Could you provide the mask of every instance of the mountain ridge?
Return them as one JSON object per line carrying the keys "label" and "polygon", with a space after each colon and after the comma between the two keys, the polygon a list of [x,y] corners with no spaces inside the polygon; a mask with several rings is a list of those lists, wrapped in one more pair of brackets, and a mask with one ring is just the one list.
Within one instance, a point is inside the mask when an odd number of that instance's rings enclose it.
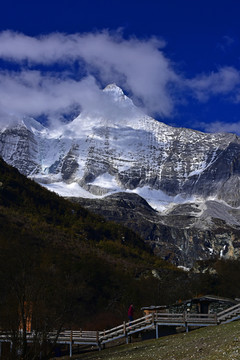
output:
{"label": "mountain ridge", "polygon": [[[190,255],[195,259],[202,258],[204,252],[209,253],[208,248],[215,248],[204,244],[204,236],[208,239],[215,238],[214,234],[216,221],[222,224],[219,228],[224,228],[213,242],[221,244],[213,254],[219,256],[224,253],[223,247],[230,249],[234,243],[232,254],[235,258],[240,256],[237,238],[240,201],[240,138],[234,134],[207,134],[189,129],[168,126],[144,114],[114,83],[104,89],[100,99],[96,100],[97,105],[92,109],[85,110],[71,122],[59,126],[55,129],[47,128],[30,118],[25,118],[17,124],[0,129],[0,155],[4,160],[47,188],[65,197],[76,197],[88,199],[101,199],[103,204],[106,196],[122,193],[139,195],[158,213],[154,215],[157,223],[156,228],[160,226],[161,230],[153,231],[150,240],[153,247],[158,247],[160,256],[166,257],[163,243],[166,225],[171,234],[167,240],[174,252],[180,253],[176,246],[176,234],[180,235],[178,231],[182,229],[181,241],[189,245],[184,246],[184,256],[178,255],[174,263],[192,264],[192,260],[186,260]],[[180,210],[189,221],[181,220],[177,214]],[[205,208],[204,217],[200,216],[196,210]],[[144,210],[142,215],[143,227],[147,225],[144,218]],[[173,226],[164,219],[174,219]],[[235,241],[230,240],[234,233]],[[225,242],[221,240],[221,236],[225,237]],[[160,238],[161,247],[157,246]],[[148,242],[149,236],[143,238]],[[119,214],[116,210],[116,221]],[[212,235],[208,236],[207,229]],[[188,252],[189,247],[194,251]],[[195,242],[191,240],[195,235]],[[230,255],[230,251],[224,252]],[[211,201],[215,202],[213,207]]]}
{"label": "mountain ridge", "polygon": [[[79,185],[79,197],[82,189],[88,192],[89,197],[120,191],[134,191],[148,200],[159,198],[157,207],[153,201],[152,206],[161,210],[161,202],[176,202],[175,196],[182,197],[182,202],[190,196],[199,197],[215,196],[235,206],[240,206],[240,200],[234,196],[225,196],[232,184],[238,187],[239,155],[240,140],[235,134],[206,134],[185,128],[174,128],[159,122],[147,116],[137,109],[116,85],[110,85],[103,90],[112,107],[117,106],[115,110],[120,111],[116,118],[115,114],[106,112],[107,117],[97,114],[82,113],[70,123],[60,126],[57,131],[48,129],[32,119],[22,119],[22,126],[9,127],[0,131],[0,155],[9,163],[16,167],[27,176],[31,176],[39,182],[54,184],[60,184],[62,179],[66,186],[74,183]],[[219,167],[224,167],[225,174],[219,175]],[[147,198],[143,193],[143,189],[150,190]],[[22,164],[24,158],[28,158],[28,163]],[[157,190],[158,194],[150,194],[152,190]],[[60,195],[64,195],[59,186],[58,191]],[[123,118],[121,112],[124,107]]]}

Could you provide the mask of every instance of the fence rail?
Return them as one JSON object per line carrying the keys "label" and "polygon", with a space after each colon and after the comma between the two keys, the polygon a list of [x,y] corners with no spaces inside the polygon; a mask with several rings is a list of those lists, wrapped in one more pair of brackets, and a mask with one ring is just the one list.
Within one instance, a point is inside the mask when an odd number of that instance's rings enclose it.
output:
{"label": "fence rail", "polygon": [[228,320],[231,321],[231,319],[234,319],[237,315],[240,316],[240,304],[237,304],[217,314],[217,318],[219,323],[224,322]]}

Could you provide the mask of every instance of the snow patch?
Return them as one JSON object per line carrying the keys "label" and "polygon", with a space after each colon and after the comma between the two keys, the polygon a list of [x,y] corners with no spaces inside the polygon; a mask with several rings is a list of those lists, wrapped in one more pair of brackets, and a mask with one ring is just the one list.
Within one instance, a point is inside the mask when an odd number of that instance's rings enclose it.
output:
{"label": "snow patch", "polygon": [[192,269],[184,266],[178,266],[178,268],[184,271],[188,272]]}
{"label": "snow patch", "polygon": [[168,210],[177,204],[180,204],[192,202],[196,201],[196,197],[190,197],[186,198],[181,195],[174,196],[170,196],[163,192],[164,191],[152,189],[146,186],[145,186],[141,188],[137,188],[133,190],[128,190],[127,188],[126,192],[135,193],[144,198],[152,208],[160,212],[164,212]]}
{"label": "snow patch", "polygon": [[214,249],[209,247],[207,248],[211,256],[214,254]]}
{"label": "snow patch", "polygon": [[54,192],[64,197],[73,197],[92,198],[96,198],[98,197],[94,195],[84,189],[76,183],[67,184],[63,182],[56,182],[58,183],[44,184],[40,184],[49,190]]}
{"label": "snow patch", "polygon": [[89,184],[94,185],[95,185],[100,187],[109,189],[110,190],[119,191],[119,192],[123,190],[118,184],[114,176],[110,175],[109,173],[105,173],[103,174],[98,176],[94,181]]}
{"label": "snow patch", "polygon": [[220,250],[220,258],[222,258],[225,250],[226,250],[227,245],[224,245],[222,250]]}

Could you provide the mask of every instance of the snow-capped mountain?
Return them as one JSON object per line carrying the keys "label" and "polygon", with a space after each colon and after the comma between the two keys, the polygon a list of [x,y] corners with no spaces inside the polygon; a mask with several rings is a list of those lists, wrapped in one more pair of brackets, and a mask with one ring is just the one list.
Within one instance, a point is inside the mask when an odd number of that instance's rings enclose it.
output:
{"label": "snow-capped mountain", "polygon": [[174,202],[183,202],[187,199],[199,197],[213,197],[221,199],[234,206],[240,206],[239,188],[240,154],[240,139],[234,134],[206,134],[188,129],[171,127],[157,121],[141,112],[123,92],[120,88],[113,84],[104,89],[108,110],[103,114],[98,111],[82,113],[70,123],[61,126],[56,130],[51,131],[34,120],[26,117],[13,126],[1,129],[0,136],[0,154],[6,162],[16,167],[23,173],[62,195],[90,197],[101,196],[120,191],[134,192],[142,196],[155,208],[161,210],[168,204]]}
{"label": "snow-capped mountain", "polygon": [[[153,209],[160,211],[157,216],[167,216],[173,220],[175,228],[181,227],[179,221],[175,221],[180,209],[184,209],[186,216],[197,220],[185,222],[184,245],[181,250],[186,252],[182,262],[187,264],[187,253],[197,252],[192,233],[188,237],[185,230],[195,228],[207,231],[212,227],[211,217],[215,217],[236,228],[240,227],[240,217],[237,209],[240,205],[240,138],[233,134],[207,134],[189,129],[168,126],[144,114],[114,83],[104,89],[100,105],[87,111],[83,111],[79,116],[69,123],[61,125],[54,129],[45,127],[33,119],[25,117],[16,123],[0,129],[0,156],[8,163],[16,167],[24,174],[63,196],[89,198],[101,198],[118,193],[134,193],[144,198]],[[230,248],[231,237],[226,236],[226,241],[214,250],[215,243],[219,243],[218,239],[204,245],[206,237],[203,233],[196,238],[202,237],[202,248],[197,253],[196,258],[200,258],[205,250],[214,254],[227,253]],[[157,236],[152,228],[151,234],[146,235],[147,240],[155,241],[155,246],[160,240],[162,230],[157,229]],[[161,226],[173,226],[165,218],[158,217]],[[216,208],[222,206],[229,209],[229,216],[225,216],[226,210],[216,212]],[[235,245],[233,254],[239,257],[239,246]],[[176,235],[172,234],[168,241],[175,241]],[[196,203],[198,207],[183,205]],[[208,205],[214,200],[217,206]],[[152,215],[148,219],[148,228],[151,221]],[[204,209],[199,217],[199,208]],[[155,215],[154,224],[158,221]],[[177,248],[182,248],[178,242]]]}

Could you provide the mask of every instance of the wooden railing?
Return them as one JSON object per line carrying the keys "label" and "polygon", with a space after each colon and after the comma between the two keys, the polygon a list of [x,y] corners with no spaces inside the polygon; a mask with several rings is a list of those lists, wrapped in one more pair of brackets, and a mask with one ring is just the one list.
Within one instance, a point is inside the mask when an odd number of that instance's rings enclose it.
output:
{"label": "wooden railing", "polygon": [[83,343],[89,343],[91,344],[96,343],[94,344],[98,343],[99,339],[99,332],[97,331],[85,331],[79,330],[81,331],[68,330],[64,330],[66,331],[61,332],[58,337],[58,340],[62,342],[65,340],[67,342],[71,342],[69,341],[76,343],[80,342]]}
{"label": "wooden railing", "polygon": [[154,318],[154,320],[158,323],[165,324],[166,322],[166,325],[170,324],[174,324],[176,323],[180,325],[185,323],[185,313],[155,313]]}
{"label": "wooden railing", "polygon": [[[146,329],[153,328],[153,329],[158,325],[169,325],[184,326],[192,324],[201,324],[206,326],[210,324],[217,324],[217,318],[215,314],[193,314],[184,312],[186,313],[153,313],[129,322],[125,322],[118,326],[107,330],[101,331],[66,330],[61,332],[57,335],[56,331],[48,333],[49,342],[57,337],[57,343],[93,344],[101,344],[118,339],[119,338],[126,337],[134,333],[142,331]],[[10,338],[10,334],[4,333],[0,333],[0,340],[2,340]],[[30,342],[34,337],[34,332],[32,332],[27,334],[27,338]]]}
{"label": "wooden railing", "polygon": [[218,323],[221,323],[228,320],[231,321],[231,319],[233,319],[238,316],[240,316],[240,304],[237,304],[217,314],[217,317]]}
{"label": "wooden railing", "polygon": [[189,313],[186,312],[182,313],[155,313],[155,322],[164,325],[164,324],[169,325],[173,324],[180,325],[200,324],[205,325],[213,324],[217,324],[217,315],[215,314],[205,314]]}
{"label": "wooden railing", "polygon": [[101,343],[105,343],[111,341],[124,337],[143,330],[148,328],[154,326],[154,323],[152,314],[145,316],[137,319],[130,322],[125,322],[122,324],[118,326],[108,330],[106,330],[99,332],[99,339]]}
{"label": "wooden railing", "polygon": [[213,324],[217,325],[217,314],[198,314],[188,313],[186,317],[186,321],[189,325],[192,324],[198,324],[209,325]]}
{"label": "wooden railing", "polygon": [[[54,331],[48,334],[49,341],[56,341],[56,343],[69,344],[70,348],[70,357],[72,354],[72,347],[74,344],[91,345],[99,346],[99,350],[106,343],[122,338],[126,338],[127,343],[130,335],[148,329],[156,329],[156,337],[158,337],[158,326],[162,325],[175,326],[185,326],[187,332],[189,326],[208,326],[220,324],[227,321],[232,321],[238,317],[240,318],[240,303],[217,314],[200,314],[183,312],[185,313],[153,313],[129,322],[125,322],[117,327],[102,331],[97,331],[67,330],[63,331],[58,334]],[[2,332],[0,335],[0,343],[7,341],[11,342],[11,338],[10,333]],[[36,334],[33,332],[27,334],[27,342],[33,342]]]}
{"label": "wooden railing", "polygon": [[126,337],[134,333],[142,331],[151,328],[155,329],[157,325],[187,326],[200,326],[217,325],[217,314],[195,314],[184,312],[186,313],[153,313],[143,317],[135,320],[131,322],[124,323],[118,326],[111,329],[99,332],[99,340],[102,344],[108,342],[121,338]]}

